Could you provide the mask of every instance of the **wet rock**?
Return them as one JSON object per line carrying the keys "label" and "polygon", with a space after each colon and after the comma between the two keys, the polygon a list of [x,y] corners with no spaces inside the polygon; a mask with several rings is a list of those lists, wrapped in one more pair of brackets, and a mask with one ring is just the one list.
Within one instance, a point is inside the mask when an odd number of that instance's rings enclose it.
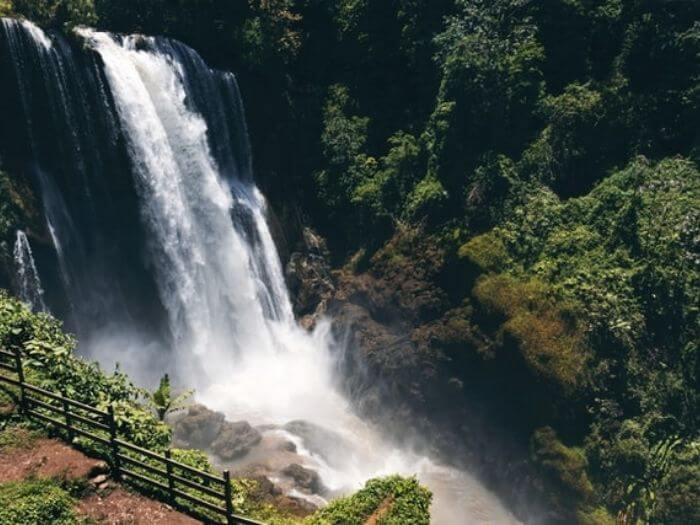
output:
{"label": "wet rock", "polygon": [[261,433],[244,420],[237,422],[224,422],[217,437],[211,444],[212,451],[223,460],[228,461],[244,456],[256,445],[261,441],[262,437]]}
{"label": "wet rock", "polygon": [[319,494],[323,492],[323,486],[319,474],[315,471],[304,467],[298,464],[291,464],[282,470],[282,473],[292,479],[297,486],[301,489],[314,494]]}
{"label": "wet rock", "polygon": [[303,232],[303,248],[291,255],[285,271],[286,278],[293,302],[294,313],[300,318],[300,323],[307,328],[312,328],[319,315],[324,313],[328,302],[335,290],[329,262],[329,253],[324,239],[310,229],[306,227]]}
{"label": "wet rock", "polygon": [[287,452],[296,453],[297,451],[297,447],[294,442],[289,441],[285,441],[280,444],[279,449]]}
{"label": "wet rock", "polygon": [[225,422],[225,418],[224,414],[213,411],[202,405],[196,404],[189,407],[186,414],[176,419],[173,425],[173,438],[176,445],[185,448],[208,448],[220,433]]}
{"label": "wet rock", "polygon": [[342,464],[342,459],[348,457],[353,448],[352,444],[336,432],[326,429],[318,425],[302,420],[294,420],[284,425],[285,430],[301,438],[306,448],[313,453],[323,457],[326,462],[333,466],[338,466]]}

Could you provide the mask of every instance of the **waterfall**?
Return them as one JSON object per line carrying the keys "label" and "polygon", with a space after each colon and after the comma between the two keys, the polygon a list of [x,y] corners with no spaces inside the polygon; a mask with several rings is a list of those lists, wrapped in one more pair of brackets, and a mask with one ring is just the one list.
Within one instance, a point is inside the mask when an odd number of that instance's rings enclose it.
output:
{"label": "waterfall", "polygon": [[44,302],[44,293],[29,242],[25,233],[21,230],[17,230],[13,253],[16,272],[17,288],[18,297],[33,311],[38,312],[43,312],[48,311]]}
{"label": "waterfall", "polygon": [[[392,473],[417,474],[437,491],[436,515],[441,523],[462,522],[465,513],[501,523],[514,522],[500,504],[469,475],[392,446],[380,433],[360,419],[336,385],[334,344],[328,320],[320,322],[312,334],[301,329],[294,319],[281,265],[267,221],[267,205],[252,176],[250,148],[239,89],[234,74],[210,69],[195,51],[174,40],[136,35],[122,36],[81,28],[75,34],[83,42],[71,44],[59,34],[47,35],[30,23],[3,20],[0,42],[9,49],[27,140],[25,163],[40,192],[46,223],[53,239],[63,290],[76,321],[82,352],[107,364],[120,361],[128,372],[151,382],[166,371],[196,389],[198,400],[236,420],[246,420],[255,425],[274,426],[301,419],[338,432],[337,457],[329,462],[306,450],[300,441],[297,448],[307,467],[317,470],[328,489],[344,491],[358,487],[369,477]],[[455,506],[461,509],[456,522],[450,517]]]}

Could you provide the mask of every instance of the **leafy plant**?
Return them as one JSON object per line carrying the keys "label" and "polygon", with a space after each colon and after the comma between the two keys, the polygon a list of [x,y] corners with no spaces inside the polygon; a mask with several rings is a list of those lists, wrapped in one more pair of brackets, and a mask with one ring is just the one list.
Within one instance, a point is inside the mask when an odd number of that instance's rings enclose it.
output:
{"label": "leafy plant", "polygon": [[147,398],[159,421],[164,421],[167,415],[175,413],[184,410],[189,406],[187,402],[194,394],[194,390],[188,390],[174,397],[172,396],[169,376],[166,373],[160,380],[158,388],[152,392],[146,392]]}
{"label": "leafy plant", "polygon": [[36,525],[76,525],[80,523],[73,509],[74,505],[74,499],[54,481],[45,479],[31,479],[23,482],[13,482],[0,485],[0,523],[11,524]]}

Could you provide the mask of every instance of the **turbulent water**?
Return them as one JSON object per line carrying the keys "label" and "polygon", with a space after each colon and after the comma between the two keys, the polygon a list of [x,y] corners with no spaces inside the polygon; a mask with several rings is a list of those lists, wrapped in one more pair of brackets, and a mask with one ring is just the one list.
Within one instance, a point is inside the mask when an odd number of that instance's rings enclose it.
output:
{"label": "turbulent water", "polygon": [[37,312],[43,312],[47,310],[44,301],[44,293],[29,241],[26,235],[23,231],[19,230],[16,233],[16,240],[14,245],[13,252],[16,276],[16,284],[17,294],[20,300],[28,306],[30,310]]}
{"label": "turbulent water", "polygon": [[[210,69],[193,50],[173,40],[140,36],[119,36],[80,28],[75,35],[88,50],[79,51],[59,35],[48,35],[29,23],[3,20],[0,41],[10,53],[0,71],[12,71],[24,134],[16,140],[17,164],[31,176],[40,193],[47,225],[54,247],[57,310],[64,312],[81,339],[81,351],[108,365],[118,362],[140,381],[151,382],[166,370],[197,391],[198,400],[236,420],[246,420],[253,424],[283,424],[292,420],[305,420],[340,433],[344,440],[332,462],[308,451],[302,439],[289,435],[307,465],[317,470],[328,489],[341,492],[358,488],[369,477],[391,473],[418,474],[436,493],[432,519],[437,523],[510,523],[514,520],[498,501],[469,475],[393,447],[358,417],[336,387],[333,337],[326,321],[310,334],[295,323],[278,255],[266,221],[266,201],[254,184],[243,108],[235,76]],[[23,235],[22,261],[31,253]]]}

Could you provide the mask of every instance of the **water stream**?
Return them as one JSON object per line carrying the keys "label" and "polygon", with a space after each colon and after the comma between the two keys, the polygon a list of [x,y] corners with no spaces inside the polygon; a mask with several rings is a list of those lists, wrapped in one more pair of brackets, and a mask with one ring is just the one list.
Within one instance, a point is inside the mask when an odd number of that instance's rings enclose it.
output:
{"label": "water stream", "polygon": [[44,312],[47,310],[44,301],[44,293],[29,241],[26,235],[23,231],[19,230],[16,233],[16,239],[13,250],[14,262],[15,265],[17,294],[20,300],[25,303],[30,310],[37,312]]}

